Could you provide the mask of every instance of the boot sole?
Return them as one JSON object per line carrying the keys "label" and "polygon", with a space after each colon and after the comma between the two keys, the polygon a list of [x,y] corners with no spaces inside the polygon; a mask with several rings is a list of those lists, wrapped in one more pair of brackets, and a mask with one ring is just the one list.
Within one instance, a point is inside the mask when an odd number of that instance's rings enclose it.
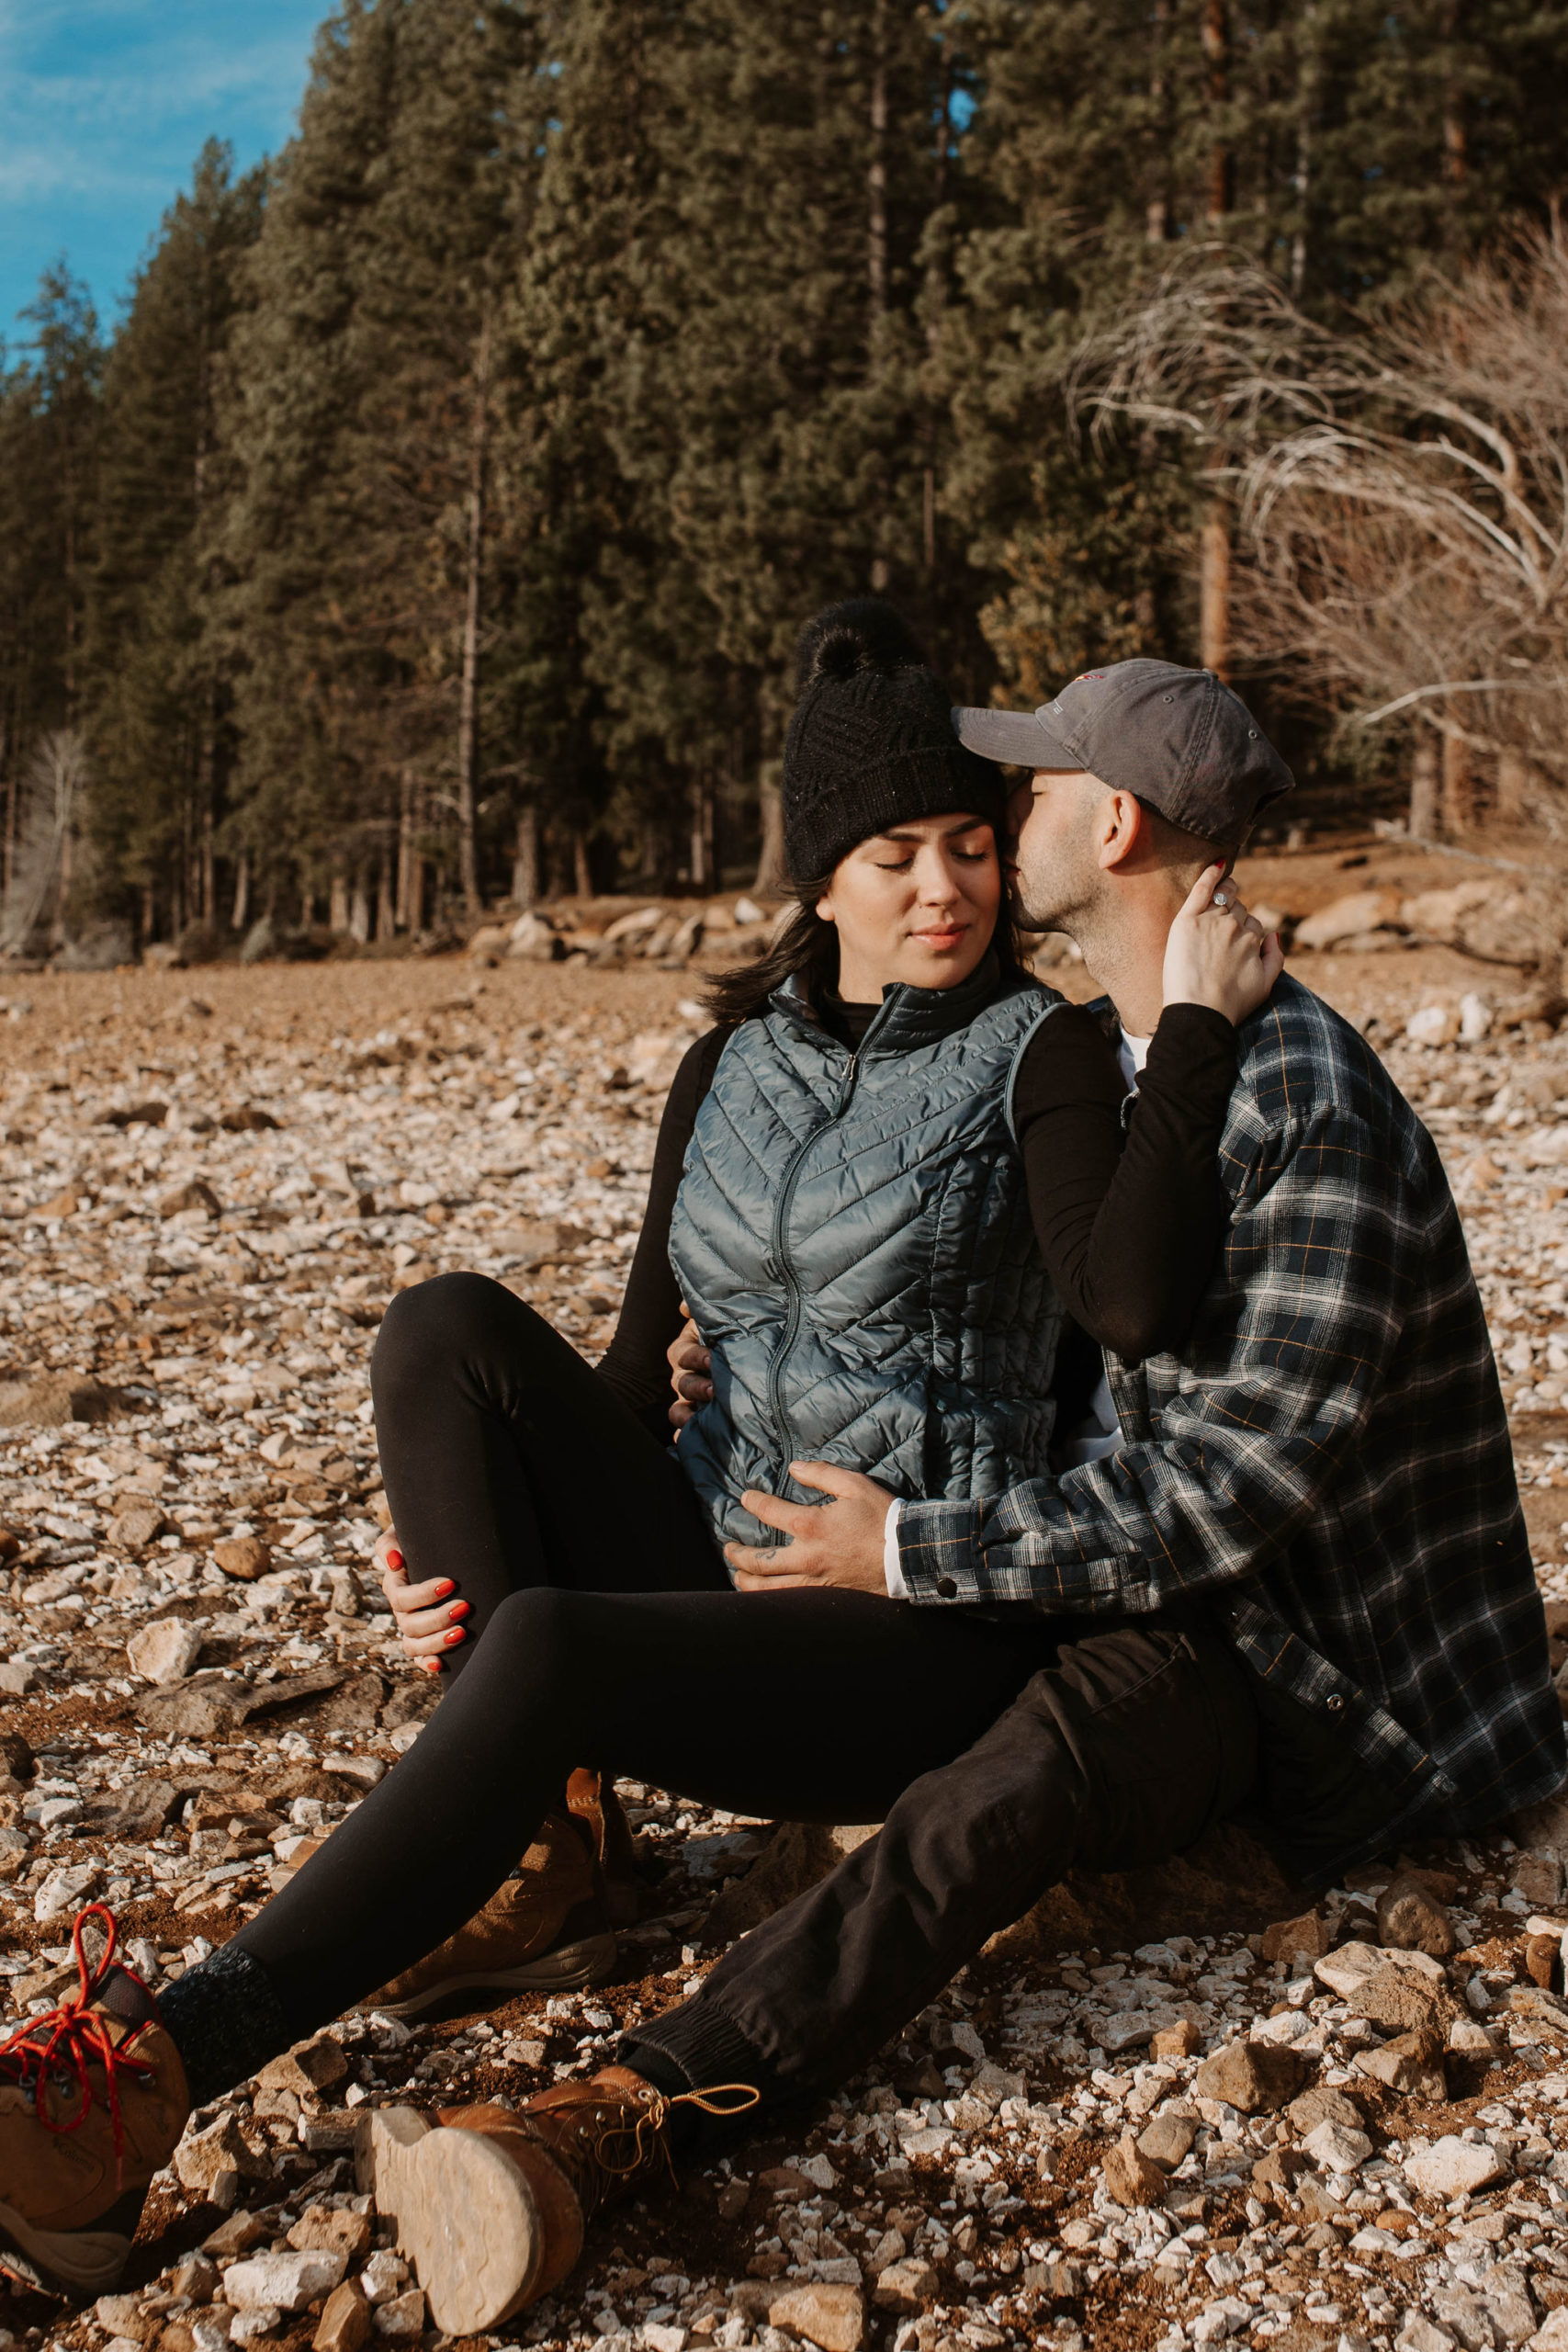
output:
{"label": "boot sole", "polygon": [[83,2230],[61,2233],[39,2229],[6,2204],[0,2203],[0,2270],[40,2290],[87,2301],[114,2290],[130,2252],[131,2239],[113,2231]]}
{"label": "boot sole", "polygon": [[375,2011],[400,2021],[418,2018],[445,2002],[473,1992],[490,1996],[469,2004],[473,2009],[496,2006],[515,1992],[533,1990],[563,1991],[602,1982],[614,1972],[617,1957],[616,1942],[613,1934],[588,1938],[553,1950],[516,1967],[452,1974],[399,2003],[375,2002]]}
{"label": "boot sole", "polygon": [[431,2128],[411,2109],[388,2109],[360,2118],[355,2135],[356,2178],[361,2191],[372,2195],[380,2216],[396,2222],[398,2247],[411,2262],[436,2326],[451,2336],[473,2335],[497,2324],[527,2302],[543,2268],[546,2232],[533,2190],[518,2167],[492,2141],[474,2131]]}

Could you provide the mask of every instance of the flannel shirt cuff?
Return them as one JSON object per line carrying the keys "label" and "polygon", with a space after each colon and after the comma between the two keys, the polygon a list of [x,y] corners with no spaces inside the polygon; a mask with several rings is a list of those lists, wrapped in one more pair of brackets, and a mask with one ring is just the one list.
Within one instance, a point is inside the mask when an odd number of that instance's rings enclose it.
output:
{"label": "flannel shirt cuff", "polygon": [[984,1597],[980,1533],[985,1505],[964,1500],[905,1501],[899,1510],[897,1532],[899,1566],[907,1596],[914,1603],[973,1602]]}

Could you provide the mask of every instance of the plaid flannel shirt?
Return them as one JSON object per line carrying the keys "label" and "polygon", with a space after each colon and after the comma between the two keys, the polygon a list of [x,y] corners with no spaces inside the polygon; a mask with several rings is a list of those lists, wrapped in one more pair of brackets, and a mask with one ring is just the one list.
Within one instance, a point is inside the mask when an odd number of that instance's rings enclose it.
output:
{"label": "plaid flannel shirt", "polygon": [[1434,1142],[1361,1036],[1289,977],[1241,1030],[1239,1069],[1219,1155],[1233,1216],[1220,1262],[1182,1354],[1107,1365],[1122,1441],[1106,1458],[982,1500],[904,1502],[897,1529],[900,1564],[911,1600],[938,1606],[1028,1601],[1049,1612],[1143,1612],[1202,1596],[1245,1662],[1273,1685],[1342,1727],[1397,1793],[1397,1827],[1470,1828],[1551,1792],[1563,1777],[1564,1740],[1489,1335],[1453,1199]]}

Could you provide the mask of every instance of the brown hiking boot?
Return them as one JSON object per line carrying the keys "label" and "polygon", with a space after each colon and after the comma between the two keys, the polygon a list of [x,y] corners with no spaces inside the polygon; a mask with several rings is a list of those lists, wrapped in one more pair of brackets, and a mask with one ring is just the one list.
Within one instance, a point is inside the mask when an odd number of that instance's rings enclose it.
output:
{"label": "brown hiking boot", "polygon": [[492,2105],[442,2110],[437,2131],[407,2108],[371,2110],[355,2123],[358,2188],[372,2194],[381,2218],[396,2220],[399,2247],[411,2259],[436,2326],[450,2335],[475,2335],[502,2322],[558,2287],[579,2260],[587,2226],[601,2209],[660,2175],[674,2179],[666,2128],[673,2108],[690,2104],[714,2114],[739,2114],[760,2102],[757,2089],[738,2084],[670,2098],[629,2069],[613,2067],[536,2095],[516,2110]]}
{"label": "brown hiking boot", "polygon": [[394,1978],[360,2005],[401,2018],[419,2017],[446,2002],[454,2014],[487,2006],[521,1990],[563,1990],[600,1982],[614,1969],[617,1951],[586,1832],[564,1809],[549,1815],[517,1868],[473,1918],[408,1972]]}
{"label": "brown hiking boot", "polygon": [[570,1775],[565,1794],[569,1810],[588,1830],[602,1874],[609,1919],[615,1928],[630,1927],[639,1918],[643,1883],[637,1869],[634,1836],[610,1776],[581,1767]]}
{"label": "brown hiking boot", "polygon": [[[152,2177],[170,2161],[191,2110],[182,2059],[161,2023],[152,1996],[132,1973],[114,1963],[117,1927],[107,1909],[92,1905],[77,1917],[73,1939],[80,1976],[78,1990],[55,2008],[25,2022],[0,2047],[0,2271],[46,2290],[90,2300],[114,2289],[127,2259]],[[93,1917],[107,1930],[107,1948],[95,1967],[88,1964],[83,1929]]]}

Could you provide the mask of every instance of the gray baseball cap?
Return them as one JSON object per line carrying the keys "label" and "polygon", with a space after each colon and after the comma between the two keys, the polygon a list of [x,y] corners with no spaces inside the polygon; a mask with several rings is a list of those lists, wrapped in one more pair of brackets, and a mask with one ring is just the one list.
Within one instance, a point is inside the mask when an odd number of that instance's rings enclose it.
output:
{"label": "gray baseball cap", "polygon": [[1025,768],[1085,771],[1153,806],[1172,822],[1209,841],[1229,842],[1243,834],[1265,806],[1294,787],[1294,776],[1236,695],[1213,673],[1150,659],[1134,659],[1080,674],[1032,713],[985,708],[954,708],[952,719],[962,744],[984,758]]}

